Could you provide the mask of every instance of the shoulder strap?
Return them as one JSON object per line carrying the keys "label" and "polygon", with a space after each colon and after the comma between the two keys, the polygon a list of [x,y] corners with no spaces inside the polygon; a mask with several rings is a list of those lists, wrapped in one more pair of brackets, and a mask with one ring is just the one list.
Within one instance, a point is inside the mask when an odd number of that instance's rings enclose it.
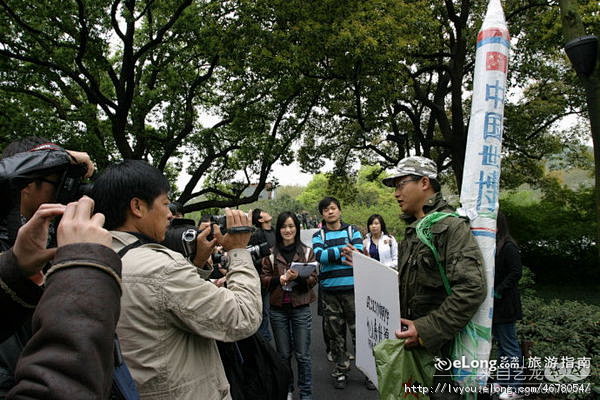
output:
{"label": "shoulder strap", "polygon": [[269,255],[269,259],[271,263],[271,265],[274,269],[274,261],[275,257],[273,253],[272,253],[270,254]]}
{"label": "shoulder strap", "polygon": [[434,212],[427,215],[417,224],[416,229],[417,236],[426,246],[430,248],[434,256],[442,280],[446,291],[449,296],[451,293],[451,287],[445,271],[441,263],[441,257],[433,242],[433,235],[430,228],[436,223],[450,216],[459,216],[455,213]]}
{"label": "shoulder strap", "polygon": [[310,249],[307,245],[307,247],[305,247],[305,261],[308,262],[308,258],[310,253]]}
{"label": "shoulder strap", "polygon": [[353,227],[354,226],[350,225],[347,227],[347,231],[349,242],[351,242],[353,237]]}
{"label": "shoulder strap", "polygon": [[323,242],[324,244],[325,242],[325,233],[323,228],[321,228],[320,231],[320,235]]}
{"label": "shoulder strap", "polygon": [[134,248],[136,248],[142,245],[143,244],[141,240],[136,240],[136,241],[128,245],[127,245],[117,252],[120,258],[123,258],[126,253],[130,250]]}

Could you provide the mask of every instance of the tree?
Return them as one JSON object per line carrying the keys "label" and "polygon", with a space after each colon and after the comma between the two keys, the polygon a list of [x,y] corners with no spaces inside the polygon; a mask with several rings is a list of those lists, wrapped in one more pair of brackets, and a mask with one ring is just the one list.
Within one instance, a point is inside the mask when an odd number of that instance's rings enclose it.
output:
{"label": "tree", "polygon": [[[578,77],[584,87],[588,109],[594,153],[595,169],[595,204],[597,231],[596,232],[596,242],[598,253],[598,260],[600,260],[600,51],[596,53],[595,69],[590,76],[586,75],[578,71]],[[560,7],[562,19],[562,30],[567,41],[570,41],[585,34],[585,28],[579,13],[578,7],[576,2],[569,0],[560,0]],[[596,34],[600,35],[600,31],[596,30]]]}
{"label": "tree", "polygon": [[[188,207],[186,211],[254,202],[265,185],[272,166],[277,160],[292,162],[288,154],[291,143],[299,137],[317,102],[320,88],[309,83],[277,59],[277,52],[267,53],[265,49],[287,50],[286,42],[272,37],[261,15],[268,11],[248,1],[206,1],[176,0],[168,2],[126,0],[25,2],[21,0],[9,0],[0,2],[0,92],[7,107],[1,116],[4,143],[36,131],[73,148],[83,148],[92,153],[101,168],[119,158],[146,159],[173,177],[180,171],[186,156],[191,162],[190,179],[179,198],[182,203],[203,194],[205,199]],[[241,193],[254,179],[259,182],[253,194],[242,199]],[[214,116],[210,122],[203,120],[202,115]],[[41,129],[31,129],[42,122],[46,125]],[[205,183],[202,190],[195,189],[200,182]]]}
{"label": "tree", "polygon": [[[325,6],[333,9],[320,13],[298,13],[296,23],[305,43],[320,43],[319,49],[313,49],[314,61],[306,74],[324,82],[328,91],[335,93],[324,102],[327,112],[321,131],[308,132],[300,156],[305,169],[320,167],[325,156],[336,160],[336,172],[348,171],[356,159],[369,163],[379,162],[384,168],[392,166],[409,154],[423,155],[434,159],[441,170],[451,169],[460,188],[461,184],[472,85],[476,37],[487,3],[464,0],[437,2],[415,1],[377,1],[345,2],[336,9],[337,2],[327,2]],[[513,186],[527,181],[533,183],[543,175],[542,161],[547,154],[556,152],[566,145],[575,147],[576,137],[562,134],[555,126],[566,116],[580,114],[582,105],[576,89],[566,83],[573,81],[573,73],[564,69],[564,61],[557,46],[558,37],[554,33],[558,23],[557,9],[546,0],[524,2],[505,1],[505,9],[510,29],[514,38],[510,69],[510,95],[506,106],[505,143],[506,172],[503,184]],[[520,174],[524,170],[532,173]]]}

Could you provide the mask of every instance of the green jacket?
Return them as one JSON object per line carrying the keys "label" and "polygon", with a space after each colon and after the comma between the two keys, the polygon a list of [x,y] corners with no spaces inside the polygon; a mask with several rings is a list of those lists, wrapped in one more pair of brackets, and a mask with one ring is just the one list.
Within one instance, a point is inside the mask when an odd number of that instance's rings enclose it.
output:
{"label": "green jacket", "polygon": [[[401,242],[399,250],[399,281],[401,316],[414,321],[416,327],[424,346],[435,355],[448,356],[448,350],[453,338],[471,319],[486,296],[486,283],[482,255],[465,219],[451,216],[440,221],[431,227],[435,245],[441,257],[441,263],[445,268],[452,291],[451,295],[447,295],[431,250],[419,240],[416,234],[417,220],[413,217],[402,216],[408,224],[405,233],[405,239]],[[439,192],[426,201],[424,208],[426,214],[437,211],[446,212],[454,212],[453,208],[449,206]]]}

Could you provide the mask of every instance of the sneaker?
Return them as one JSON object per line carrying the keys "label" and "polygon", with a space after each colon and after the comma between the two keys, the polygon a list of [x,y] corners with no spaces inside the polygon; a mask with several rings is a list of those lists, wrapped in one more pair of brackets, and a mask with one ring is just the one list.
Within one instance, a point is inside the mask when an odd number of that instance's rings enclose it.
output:
{"label": "sneaker", "polygon": [[355,356],[349,352],[346,353],[349,360],[355,360]]}
{"label": "sneaker", "polygon": [[502,400],[510,400],[521,399],[525,397],[512,391],[510,392],[504,392],[500,394],[499,399]]}
{"label": "sneaker", "polygon": [[373,382],[368,378],[365,378],[365,385],[367,389],[372,391],[377,389]]}
{"label": "sneaker", "polygon": [[334,387],[337,389],[345,389],[346,385],[346,377],[345,375],[341,375],[337,377],[335,383],[334,382]]}
{"label": "sneaker", "polygon": [[287,400],[293,400],[293,394],[292,392],[288,392],[287,396]]}
{"label": "sneaker", "polygon": [[327,352],[327,359],[329,362],[333,362],[334,361],[333,356],[334,355],[330,352]]}

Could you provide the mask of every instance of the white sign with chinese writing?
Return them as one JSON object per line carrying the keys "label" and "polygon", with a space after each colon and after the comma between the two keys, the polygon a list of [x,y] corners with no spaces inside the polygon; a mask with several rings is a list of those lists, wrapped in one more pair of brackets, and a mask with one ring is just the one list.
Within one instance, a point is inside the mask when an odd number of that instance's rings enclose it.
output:
{"label": "white sign with chinese writing", "polygon": [[355,252],[353,256],[353,263],[355,287],[356,327],[356,365],[377,387],[377,377],[372,348],[381,341],[385,339],[395,338],[395,330],[400,329],[400,312],[398,275],[396,271],[365,255]]}

